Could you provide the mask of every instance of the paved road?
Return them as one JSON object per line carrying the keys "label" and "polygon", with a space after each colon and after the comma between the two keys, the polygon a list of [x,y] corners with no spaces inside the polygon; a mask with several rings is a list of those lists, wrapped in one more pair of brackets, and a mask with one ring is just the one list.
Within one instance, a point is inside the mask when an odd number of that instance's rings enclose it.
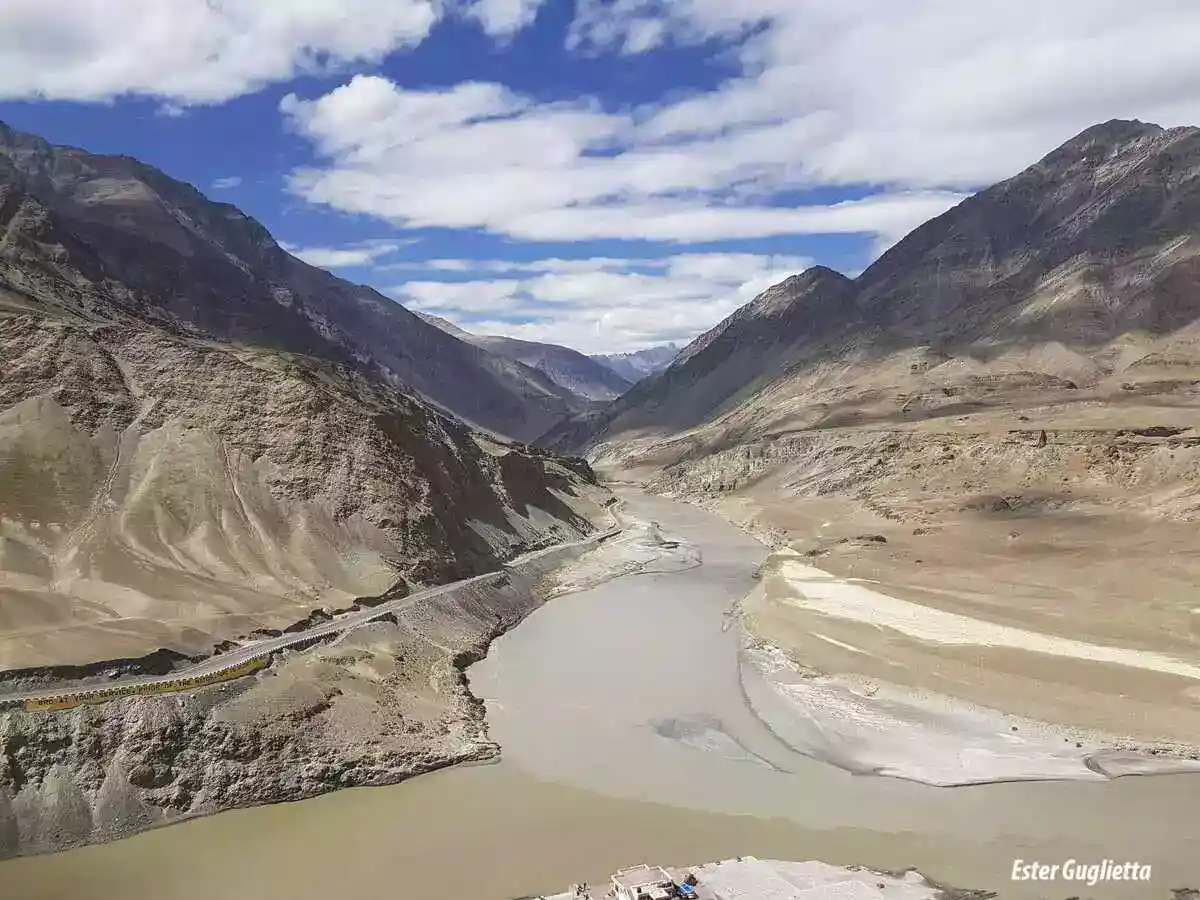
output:
{"label": "paved road", "polygon": [[521,555],[507,563],[499,570],[399,597],[370,608],[342,615],[332,620],[301,631],[246,644],[165,675],[118,678],[73,689],[63,685],[57,687],[0,695],[0,703],[8,704],[68,697],[82,699],[98,693],[118,690],[124,693],[136,693],[139,688],[172,684],[187,679],[211,677],[280,650],[354,628],[465,586],[494,579],[506,569],[528,562],[555,551],[598,543],[617,534],[621,529],[618,516],[609,507],[608,512],[614,523],[610,529],[578,541],[566,542]]}

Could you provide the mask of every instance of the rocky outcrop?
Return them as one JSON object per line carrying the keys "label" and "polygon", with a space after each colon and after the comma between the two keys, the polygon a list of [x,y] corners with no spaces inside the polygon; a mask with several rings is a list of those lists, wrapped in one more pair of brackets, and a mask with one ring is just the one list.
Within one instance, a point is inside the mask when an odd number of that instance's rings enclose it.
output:
{"label": "rocky outcrop", "polygon": [[126,836],[150,827],[235,807],[305,798],[343,787],[391,784],[411,776],[460,762],[493,758],[499,748],[487,738],[482,705],[469,693],[464,668],[482,656],[491,640],[520,620],[547,598],[546,575],[583,550],[572,547],[506,569],[494,579],[431,598],[312,650],[289,654],[261,675],[195,693],[138,697],[61,712],[5,712],[0,723],[0,856],[46,852]]}

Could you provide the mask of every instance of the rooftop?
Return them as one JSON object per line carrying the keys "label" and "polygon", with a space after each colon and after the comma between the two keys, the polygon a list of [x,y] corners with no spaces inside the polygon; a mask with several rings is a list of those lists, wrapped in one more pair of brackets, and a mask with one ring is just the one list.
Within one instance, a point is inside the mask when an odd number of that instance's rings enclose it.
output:
{"label": "rooftop", "polygon": [[635,888],[672,883],[672,876],[661,867],[642,864],[638,866],[620,870],[612,876],[612,881],[615,886],[625,888]]}

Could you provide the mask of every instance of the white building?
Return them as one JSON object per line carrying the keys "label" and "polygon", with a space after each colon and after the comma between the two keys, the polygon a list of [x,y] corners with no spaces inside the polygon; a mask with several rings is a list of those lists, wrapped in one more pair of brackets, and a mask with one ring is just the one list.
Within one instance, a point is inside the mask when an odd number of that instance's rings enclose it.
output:
{"label": "white building", "polygon": [[620,870],[611,876],[612,896],[618,900],[669,900],[676,897],[675,883],[667,872],[662,867],[643,865]]}

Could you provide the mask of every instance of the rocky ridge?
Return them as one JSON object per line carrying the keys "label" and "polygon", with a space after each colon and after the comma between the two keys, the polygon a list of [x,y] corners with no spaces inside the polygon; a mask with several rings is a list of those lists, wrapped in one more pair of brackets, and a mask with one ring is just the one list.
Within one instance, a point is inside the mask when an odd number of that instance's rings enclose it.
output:
{"label": "rocky ridge", "polygon": [[494,758],[499,748],[487,739],[483,707],[468,691],[463,671],[485,653],[489,642],[543,602],[551,589],[544,576],[583,550],[577,548],[555,552],[506,570],[489,583],[468,586],[365,626],[311,650],[287,654],[268,671],[223,686],[186,694],[137,697],[63,712],[7,712],[0,717],[0,857],[45,852],[123,837],[148,828],[235,807],[302,799],[343,787],[383,785],[460,762]]}

